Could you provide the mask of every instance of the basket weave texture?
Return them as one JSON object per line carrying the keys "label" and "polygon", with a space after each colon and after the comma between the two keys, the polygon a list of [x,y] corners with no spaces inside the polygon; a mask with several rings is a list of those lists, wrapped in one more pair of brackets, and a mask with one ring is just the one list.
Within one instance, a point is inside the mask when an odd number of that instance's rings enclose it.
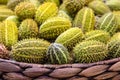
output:
{"label": "basket weave texture", "polygon": [[18,62],[13,61],[9,60],[0,59],[0,80],[120,80],[120,58],[115,58],[115,59],[103,61],[94,63],[86,64],[66,64],[62,65],[42,64],[33,64]]}

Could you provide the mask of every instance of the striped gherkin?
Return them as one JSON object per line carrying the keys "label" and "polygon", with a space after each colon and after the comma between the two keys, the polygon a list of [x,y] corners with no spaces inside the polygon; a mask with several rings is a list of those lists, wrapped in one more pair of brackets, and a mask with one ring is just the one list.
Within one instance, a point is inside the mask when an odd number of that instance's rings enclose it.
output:
{"label": "striped gherkin", "polygon": [[103,60],[107,57],[108,53],[108,49],[106,45],[104,43],[94,40],[88,40],[90,41],[85,41],[81,42],[78,44],[77,44],[73,50],[73,51],[75,55],[75,62],[79,62],[88,63],[95,62]]}
{"label": "striped gherkin", "polygon": [[105,14],[98,20],[97,25],[98,29],[106,31],[110,33],[110,35],[113,35],[116,31],[118,28],[118,23],[116,18],[114,14],[110,12],[111,13],[107,13]]}
{"label": "striped gherkin", "polygon": [[113,36],[108,43],[109,57],[110,58],[115,58],[120,57],[120,32],[117,33],[113,35]]}
{"label": "striped gherkin", "polygon": [[85,33],[94,29],[95,23],[95,16],[93,10],[87,7],[85,7],[81,9],[77,14],[74,20],[73,25],[76,27],[81,27],[82,31]]}
{"label": "striped gherkin", "polygon": [[19,37],[20,39],[31,38],[35,37],[35,39],[38,35],[38,26],[36,22],[32,19],[24,19],[26,20],[22,21],[21,25],[19,27]]}
{"label": "striped gherkin", "polygon": [[49,63],[56,64],[66,64],[71,62],[72,58],[70,57],[70,53],[68,51],[63,45],[56,43],[52,43],[49,47],[47,51],[47,58]]}
{"label": "striped gherkin", "polygon": [[0,10],[0,21],[2,21],[6,19],[8,17],[14,15],[14,12],[11,10],[5,7],[1,7]]}
{"label": "striped gherkin", "polygon": [[47,20],[40,26],[39,33],[39,37],[42,38],[49,40],[52,40],[50,39],[54,40],[62,33],[68,29],[71,28],[72,25],[70,20],[62,17],[54,17],[52,18],[51,18]]}
{"label": "striped gherkin", "polygon": [[108,42],[110,38],[110,34],[108,32],[101,30],[93,30],[91,31],[86,33],[85,36],[85,40],[96,40],[101,42],[106,43]]}
{"label": "striped gherkin", "polygon": [[73,18],[76,14],[84,5],[85,4],[83,0],[67,0],[63,1],[63,4],[66,11],[67,11]]}
{"label": "striped gherkin", "polygon": [[92,8],[94,10],[95,14],[100,15],[102,15],[106,13],[110,12],[110,8],[103,2],[99,0],[94,0],[88,4],[88,7]]}
{"label": "striped gherkin", "polygon": [[39,25],[41,24],[46,20],[51,17],[52,17],[56,16],[58,12],[58,8],[56,4],[52,2],[46,2],[41,5],[39,7],[36,12],[35,19]]}
{"label": "striped gherkin", "polygon": [[77,27],[73,27],[75,28],[71,28],[62,33],[61,35],[57,37],[58,38],[54,41],[57,43],[63,44],[67,49],[68,47],[68,50],[72,50],[73,48],[74,46],[75,48],[75,45],[83,40],[84,36],[84,35],[81,29]]}
{"label": "striped gherkin", "polygon": [[15,11],[16,15],[21,19],[19,20],[23,20],[29,18],[34,18],[35,12],[36,12],[36,8],[35,8],[34,4],[33,4],[30,2],[23,2],[19,3],[15,8]]}
{"label": "striped gherkin", "polygon": [[0,23],[0,43],[2,43],[9,48],[13,45],[18,41],[18,29],[16,25],[13,21],[7,20],[3,21],[5,22]]}
{"label": "striped gherkin", "polygon": [[13,45],[11,53],[12,58],[17,61],[21,62],[36,63],[43,63],[46,56],[47,48],[49,47],[50,43],[47,41],[40,39],[31,38],[29,39],[24,39],[20,41]]}

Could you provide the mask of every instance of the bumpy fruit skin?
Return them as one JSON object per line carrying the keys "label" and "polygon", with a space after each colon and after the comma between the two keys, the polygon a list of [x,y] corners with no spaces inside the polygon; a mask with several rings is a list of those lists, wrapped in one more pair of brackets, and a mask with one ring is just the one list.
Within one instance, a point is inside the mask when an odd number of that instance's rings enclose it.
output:
{"label": "bumpy fruit skin", "polygon": [[68,50],[72,50],[73,48],[74,46],[75,48],[75,45],[83,40],[84,36],[84,35],[81,29],[77,27],[73,28],[71,28],[62,33],[60,36],[59,35],[55,41],[57,43],[63,44],[67,49],[68,47]]}
{"label": "bumpy fruit skin", "polygon": [[47,51],[47,54],[48,62],[54,64],[65,64],[70,63],[71,59],[70,54],[66,48],[62,45],[57,43],[52,43],[49,47]]}
{"label": "bumpy fruit skin", "polygon": [[29,2],[22,2],[18,4],[15,8],[15,12],[18,17],[22,20],[28,18],[33,18],[35,14],[36,10],[35,6],[31,3]]}
{"label": "bumpy fruit skin", "polygon": [[109,57],[110,58],[115,58],[120,57],[120,33],[117,33],[113,35],[113,36],[108,43]]}
{"label": "bumpy fruit skin", "polygon": [[2,21],[6,19],[8,17],[14,15],[14,12],[11,10],[7,8],[0,8],[0,21]]}
{"label": "bumpy fruit skin", "polygon": [[14,16],[10,16],[6,18],[6,20],[10,20],[16,23],[17,27],[18,25],[19,27],[20,23],[18,16],[12,15]]}
{"label": "bumpy fruit skin", "polygon": [[24,0],[9,0],[7,4],[7,7],[12,10],[14,10],[16,6],[17,5],[21,2],[26,1]]}
{"label": "bumpy fruit skin", "polygon": [[59,10],[58,15],[56,16],[61,17],[68,19],[72,22],[72,18],[64,11],[63,10]]}
{"label": "bumpy fruit skin", "polygon": [[8,0],[0,0],[0,4],[7,4]]}
{"label": "bumpy fruit skin", "polygon": [[75,55],[75,62],[89,63],[94,62],[100,61],[105,59],[106,58],[108,54],[108,50],[107,46],[103,43],[98,41],[92,40],[88,40],[90,41],[84,41],[76,45],[73,51]]}
{"label": "bumpy fruit skin", "polygon": [[72,25],[70,20],[66,19],[67,18],[58,17],[54,17],[52,18],[51,18],[47,20],[40,26],[39,33],[39,37],[42,38],[50,40],[52,39],[52,40],[56,39],[59,35],[68,29],[71,28]]}
{"label": "bumpy fruit skin", "polygon": [[58,12],[58,8],[56,4],[52,2],[46,2],[41,5],[39,7],[36,12],[35,19],[39,25],[43,23],[43,22],[49,18],[56,16]]}
{"label": "bumpy fruit skin", "polygon": [[85,33],[94,29],[95,21],[95,16],[93,10],[87,7],[85,7],[81,9],[77,14],[74,20],[73,26],[74,25],[76,27],[81,27],[82,31]]}
{"label": "bumpy fruit skin", "polygon": [[91,31],[86,33],[85,36],[85,40],[96,40],[101,42],[106,43],[108,42],[110,38],[110,34],[108,32],[101,30],[93,30]]}
{"label": "bumpy fruit skin", "polygon": [[53,2],[57,4],[58,7],[60,4],[60,0],[44,0],[47,2]]}
{"label": "bumpy fruit skin", "polygon": [[36,38],[38,35],[38,26],[36,22],[32,19],[26,19],[23,21],[22,22],[19,27],[19,39],[32,38]]}
{"label": "bumpy fruit skin", "polygon": [[9,48],[18,41],[18,29],[16,25],[13,21],[7,20],[6,20],[0,24],[0,43],[2,43]]}
{"label": "bumpy fruit skin", "polygon": [[117,31],[119,32],[120,30],[120,11],[113,11],[113,13],[115,16],[117,20],[119,26],[118,27]]}
{"label": "bumpy fruit skin", "polygon": [[65,8],[72,17],[74,17],[77,12],[84,6],[84,1],[82,0],[65,0],[63,3]]}
{"label": "bumpy fruit skin", "polygon": [[0,44],[0,58],[5,59],[9,59],[9,52],[3,44]]}
{"label": "bumpy fruit skin", "polygon": [[107,0],[106,3],[106,5],[110,7],[110,9],[115,10],[120,10],[120,0]]}
{"label": "bumpy fruit skin", "polygon": [[95,14],[100,15],[102,15],[106,13],[110,12],[110,10],[108,6],[103,2],[99,0],[95,0],[91,2],[87,5],[95,11]]}
{"label": "bumpy fruit skin", "polygon": [[50,43],[46,41],[41,39],[36,39],[32,38],[30,39],[25,39],[18,42],[14,45],[12,47],[11,55],[14,60],[21,62],[36,63],[42,63],[45,61],[43,60],[46,56],[47,48],[49,47]]}
{"label": "bumpy fruit skin", "polygon": [[118,25],[117,20],[115,16],[116,15],[112,15],[114,14],[110,12],[111,13],[107,13],[102,16],[98,21],[97,23],[98,29],[103,30],[108,32],[112,35],[115,33],[118,28]]}

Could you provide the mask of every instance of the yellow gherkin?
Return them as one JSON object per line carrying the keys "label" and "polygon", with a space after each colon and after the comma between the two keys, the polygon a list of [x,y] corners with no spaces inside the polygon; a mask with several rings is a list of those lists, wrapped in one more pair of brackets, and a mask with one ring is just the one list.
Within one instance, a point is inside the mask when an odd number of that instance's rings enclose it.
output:
{"label": "yellow gherkin", "polygon": [[46,2],[41,5],[39,7],[36,12],[35,19],[39,25],[40,24],[41,24],[46,20],[51,17],[52,17],[56,16],[58,12],[58,8],[56,4],[52,2]]}

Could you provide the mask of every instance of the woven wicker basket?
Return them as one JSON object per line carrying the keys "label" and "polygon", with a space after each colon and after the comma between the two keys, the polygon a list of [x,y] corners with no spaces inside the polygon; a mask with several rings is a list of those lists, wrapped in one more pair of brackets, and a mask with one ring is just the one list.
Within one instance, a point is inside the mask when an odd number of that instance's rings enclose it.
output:
{"label": "woven wicker basket", "polygon": [[0,59],[0,80],[120,80],[120,58],[117,58],[115,59],[104,61],[94,63],[86,64],[69,64],[59,65],[43,64],[45,65],[39,64],[32,64],[17,62],[9,60]]}

